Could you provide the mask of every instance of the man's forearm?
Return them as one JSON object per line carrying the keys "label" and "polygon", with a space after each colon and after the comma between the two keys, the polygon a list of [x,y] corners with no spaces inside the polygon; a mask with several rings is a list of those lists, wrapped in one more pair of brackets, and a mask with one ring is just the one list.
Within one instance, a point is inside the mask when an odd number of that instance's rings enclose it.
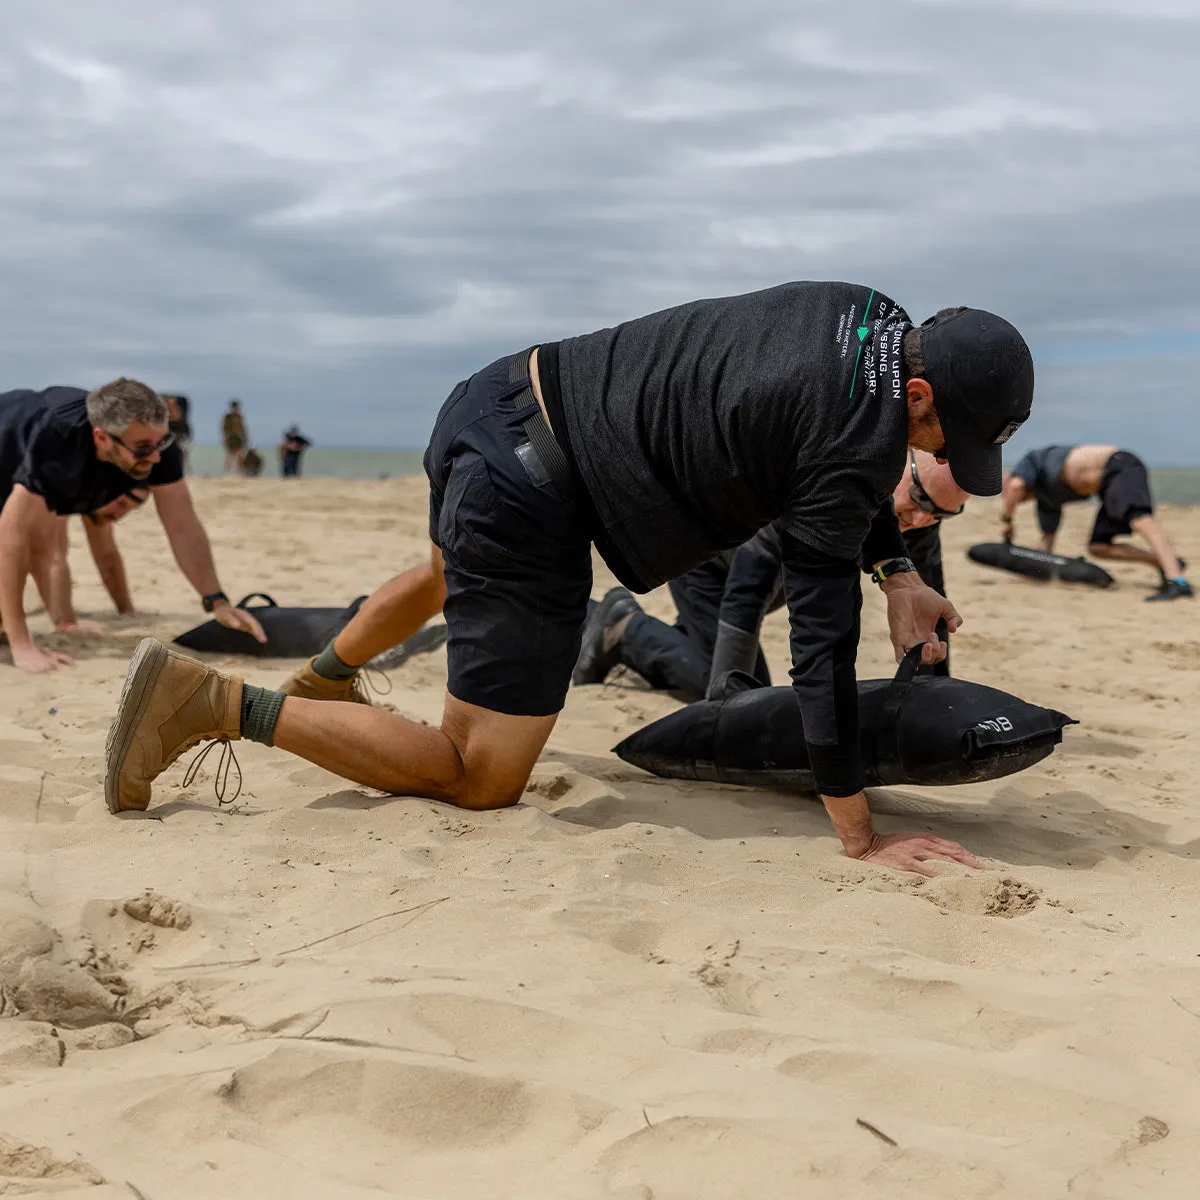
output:
{"label": "man's forearm", "polygon": [[113,562],[102,565],[97,563],[101,579],[118,613],[127,616],[135,611],[122,559],[118,556]]}
{"label": "man's forearm", "polygon": [[56,553],[51,557],[47,570],[49,586],[48,607],[49,614],[56,625],[74,624],[77,618],[73,608],[72,580],[66,555]]}
{"label": "man's forearm", "polygon": [[126,615],[132,613],[134,609],[122,557],[116,543],[115,532],[110,524],[84,521],[92,555],[103,584],[119,614]]}
{"label": "man's forearm", "polygon": [[196,520],[177,532],[168,534],[174,556],[181,571],[201,597],[217,592],[220,588],[209,540],[200,522]]}
{"label": "man's forearm", "polygon": [[1007,523],[1012,521],[1016,509],[1025,497],[1026,493],[1024,482],[1020,478],[1009,479],[1002,492],[1002,501],[1001,520]]}
{"label": "man's forearm", "polygon": [[870,848],[874,837],[872,819],[865,793],[860,791],[852,795],[844,797],[821,796],[822,800],[836,832],[842,843],[848,857],[858,858]]}

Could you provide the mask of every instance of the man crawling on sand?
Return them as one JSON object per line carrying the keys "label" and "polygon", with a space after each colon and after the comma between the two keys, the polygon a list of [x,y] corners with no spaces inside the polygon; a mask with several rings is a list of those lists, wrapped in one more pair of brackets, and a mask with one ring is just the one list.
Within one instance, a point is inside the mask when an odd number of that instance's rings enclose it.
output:
{"label": "man crawling on sand", "polygon": [[[216,620],[266,641],[254,616],[231,605],[220,588],[207,535],[192,504],[180,454],[168,429],[168,408],[164,400],[140,381],[122,378],[91,391],[57,386],[43,391],[17,390],[0,395],[0,621],[9,640],[14,666],[32,674],[50,671],[72,663],[66,652],[37,647],[28,630],[23,605],[25,582],[32,573],[56,624],[74,627],[64,515],[98,514],[101,525],[133,508],[138,484],[149,490],[179,567]],[[116,549],[100,534],[101,553]]]}
{"label": "man crawling on sand", "polygon": [[[1147,469],[1137,456],[1111,445],[1089,445],[1054,446],[1029,451],[1004,478],[1001,529],[1006,541],[1013,540],[1015,509],[1026,500],[1035,500],[1041,535],[1040,549],[1051,553],[1061,521],[1063,505],[1098,496],[1100,503],[1090,539],[1089,553],[1100,559],[1140,562],[1159,569],[1161,586],[1145,599],[1154,602],[1194,596],[1183,566],[1161,524],[1155,519]],[[1150,549],[1116,542],[1117,537],[1137,533]]]}
{"label": "man crawling on sand", "polygon": [[[583,631],[581,652],[571,679],[574,685],[602,683],[613,668],[621,664],[639,673],[652,687],[667,690],[689,702],[714,695],[723,675],[740,670],[766,687],[772,682],[758,638],[762,619],[785,603],[781,546],[787,523],[781,519],[763,529],[733,553],[724,552],[668,584],[678,615],[672,626],[645,612],[627,587],[614,587],[591,611]],[[907,555],[921,580],[940,594],[946,596],[940,536],[940,521],[962,514],[968,495],[956,485],[949,467],[926,452],[910,451],[908,469],[895,489],[892,501]],[[939,662],[919,668],[922,673],[949,676],[949,632],[944,619],[937,624],[938,639],[947,644],[947,655]]]}
{"label": "man crawling on sand", "polygon": [[[924,833],[877,833],[863,789],[855,670],[863,562],[885,594],[895,654],[920,646],[927,663],[946,654],[935,624],[960,625],[956,609],[912,571],[890,501],[913,447],[948,462],[959,486],[977,496],[1000,492],[1002,446],[1031,413],[1034,366],[1022,336],[1003,319],[978,309],[947,309],[915,329],[897,303],[870,288],[842,283],[793,283],[746,295],[704,300],[499,359],[454,388],[439,415],[425,456],[434,556],[429,568],[396,579],[366,604],[332,647],[341,686],[310,669],[299,685],[344,698],[334,702],[246,685],[145,638],[132,660],[107,747],[106,800],[112,812],[148,807],[153,781],[186,750],[202,741],[247,738],[291,752],[362,785],[483,810],[515,804],[561,710],[579,650],[591,587],[592,542],[622,583],[641,593],[677,576],[784,517],[783,560],[791,621],[794,687],[819,792],[848,856],[928,874],[932,858],[979,865],[959,844]],[[440,729],[349,700],[356,666],[419,628],[443,585],[448,636],[448,692]]]}

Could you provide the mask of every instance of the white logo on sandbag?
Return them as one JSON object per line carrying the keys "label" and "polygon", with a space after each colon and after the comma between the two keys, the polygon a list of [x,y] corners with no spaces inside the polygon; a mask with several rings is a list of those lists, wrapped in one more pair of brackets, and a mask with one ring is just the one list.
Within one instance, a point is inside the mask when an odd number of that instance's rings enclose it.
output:
{"label": "white logo on sandbag", "polygon": [[1006,717],[1001,716],[991,719],[987,719],[977,723],[976,728],[991,730],[997,732],[1010,732],[1014,729],[1012,722]]}

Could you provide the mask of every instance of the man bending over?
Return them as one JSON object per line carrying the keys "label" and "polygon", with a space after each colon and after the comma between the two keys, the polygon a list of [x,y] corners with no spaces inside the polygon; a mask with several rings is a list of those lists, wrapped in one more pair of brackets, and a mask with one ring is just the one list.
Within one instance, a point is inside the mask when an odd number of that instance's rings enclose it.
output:
{"label": "man bending over", "polygon": [[[709,694],[710,684],[732,669],[743,671],[769,687],[771,680],[758,638],[763,617],[784,604],[782,553],[783,522],[778,521],[760,531],[735,552],[719,555],[668,584],[678,614],[672,626],[646,613],[626,587],[613,587],[592,610],[583,631],[581,652],[571,679],[575,685],[601,683],[617,664],[635,670],[655,688],[669,690],[683,700],[695,701]],[[893,504],[908,556],[923,582],[945,596],[940,536],[940,521],[962,513],[968,495],[956,485],[948,466],[924,451],[910,451],[909,466],[893,494]],[[949,675],[949,651],[941,662],[919,668],[921,672]],[[948,644],[948,628],[940,621],[937,636]]]}
{"label": "man bending over", "polygon": [[32,573],[56,622],[73,617],[65,555],[66,537],[56,517],[80,513],[114,513],[123,504],[114,504],[139,484],[148,487],[179,567],[217,621],[267,640],[254,616],[231,605],[220,587],[207,535],[193,507],[180,454],[168,430],[168,410],[164,401],[146,385],[123,377],[90,393],[77,388],[55,387],[42,392],[14,391],[0,396],[0,621],[9,640],[14,665],[33,674],[70,664],[70,657],[61,651],[39,649],[28,632],[23,606],[25,582]]}
{"label": "man bending over", "polygon": [[949,461],[958,484],[976,495],[1000,492],[1002,445],[1030,414],[1034,371],[1027,347],[1011,324],[980,310],[952,310],[914,330],[902,308],[873,289],[842,283],[793,283],[746,295],[701,301],[500,359],[454,388],[438,417],[424,461],[431,488],[430,531],[444,562],[449,679],[442,726],[434,729],[364,705],[312,700],[245,685],[146,638],[134,655],[110,738],[105,790],[112,811],[146,808],[154,779],[186,749],[202,740],[248,737],[289,751],[363,785],[484,810],[517,802],[563,704],[577,655],[591,587],[591,542],[624,585],[643,592],[685,572],[784,516],[783,560],[792,627],[793,684],[819,790],[847,855],[925,873],[931,857],[978,865],[963,847],[925,833],[876,833],[863,789],[854,662],[859,634],[860,562],[869,562],[886,598],[895,654],[921,644],[927,662],[945,655],[935,623],[961,623],[953,607],[901,563],[906,551],[889,501],[913,447]]}
{"label": "man bending over", "polygon": [[[1160,588],[1145,599],[1157,601],[1194,596],[1184,573],[1184,567],[1161,524],[1155,519],[1147,471],[1141,460],[1129,452],[1106,445],[1054,446],[1029,451],[1005,477],[1001,523],[1005,541],[1013,539],[1015,510],[1022,502],[1035,499],[1042,536],[1039,548],[1051,553],[1061,521],[1063,505],[1098,496],[1100,505],[1090,538],[1089,551],[1095,558],[1145,563],[1160,570]],[[1137,532],[1150,549],[1115,542],[1116,537]]]}

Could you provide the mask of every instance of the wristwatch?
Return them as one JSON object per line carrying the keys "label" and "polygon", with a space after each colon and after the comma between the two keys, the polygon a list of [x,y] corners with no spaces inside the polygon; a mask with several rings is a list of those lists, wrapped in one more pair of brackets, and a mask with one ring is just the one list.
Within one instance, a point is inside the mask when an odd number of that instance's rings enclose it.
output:
{"label": "wristwatch", "polygon": [[202,597],[202,604],[203,608],[206,613],[211,613],[216,605],[219,601],[224,601],[228,603],[228,597],[223,591],[218,591]]}
{"label": "wristwatch", "polygon": [[871,572],[870,578],[873,583],[880,584],[890,577],[898,574],[916,571],[916,567],[909,557],[892,558],[882,563]]}

